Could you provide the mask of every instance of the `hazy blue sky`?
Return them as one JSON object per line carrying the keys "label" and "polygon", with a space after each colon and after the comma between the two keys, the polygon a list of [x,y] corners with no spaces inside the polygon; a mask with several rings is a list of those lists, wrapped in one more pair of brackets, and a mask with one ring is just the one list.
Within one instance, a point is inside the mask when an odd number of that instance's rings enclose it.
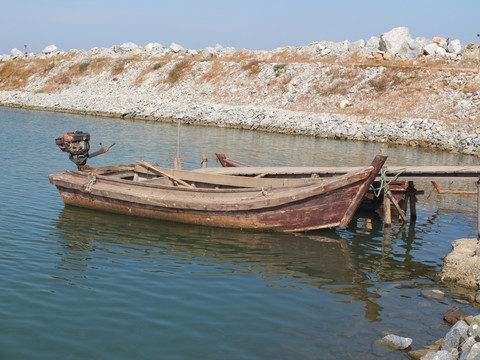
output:
{"label": "hazy blue sky", "polygon": [[408,26],[413,37],[431,37],[438,36],[458,38],[464,46],[469,42],[479,42],[476,34],[480,32],[480,0],[328,0],[169,0],[0,0],[1,7],[0,34],[0,54],[9,54],[12,48],[22,49],[26,43],[30,52],[39,52],[46,46],[53,44],[60,50],[79,49],[89,49],[93,47],[108,47],[128,42],[143,46],[153,41],[168,46],[174,41],[186,48],[200,49],[218,44],[227,47],[270,50],[277,47],[306,45],[315,41],[327,40],[334,41],[368,39],[372,36],[379,36],[395,27]]}

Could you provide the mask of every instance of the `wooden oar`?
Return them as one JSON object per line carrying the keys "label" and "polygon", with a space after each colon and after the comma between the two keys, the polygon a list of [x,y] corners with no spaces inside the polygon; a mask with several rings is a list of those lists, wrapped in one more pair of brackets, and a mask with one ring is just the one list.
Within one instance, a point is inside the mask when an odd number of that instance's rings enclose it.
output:
{"label": "wooden oar", "polygon": [[140,164],[143,166],[156,172],[173,180],[179,183],[180,184],[185,186],[189,188],[194,188],[193,186],[182,180],[178,178],[163,171],[159,168],[148,163],[142,160],[136,162]]}

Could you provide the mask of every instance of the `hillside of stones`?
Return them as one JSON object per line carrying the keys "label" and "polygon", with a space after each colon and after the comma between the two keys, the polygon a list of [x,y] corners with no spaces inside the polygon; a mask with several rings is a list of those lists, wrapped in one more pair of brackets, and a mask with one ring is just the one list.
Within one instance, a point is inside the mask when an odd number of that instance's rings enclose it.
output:
{"label": "hillside of stones", "polygon": [[365,41],[335,43],[324,41],[301,47],[286,47],[268,51],[237,50],[219,46],[198,50],[185,49],[176,43],[166,47],[152,42],[143,48],[131,43],[105,48],[59,52],[53,44],[37,54],[25,54],[14,48],[10,55],[0,56],[0,105],[152,120],[171,118],[191,123],[304,134],[326,137],[372,141],[384,141],[443,149],[478,155],[480,143],[480,78],[478,74],[478,46],[471,44],[462,46],[458,40],[442,38],[429,39],[419,38],[413,39],[407,28],[397,28],[376,38]]}

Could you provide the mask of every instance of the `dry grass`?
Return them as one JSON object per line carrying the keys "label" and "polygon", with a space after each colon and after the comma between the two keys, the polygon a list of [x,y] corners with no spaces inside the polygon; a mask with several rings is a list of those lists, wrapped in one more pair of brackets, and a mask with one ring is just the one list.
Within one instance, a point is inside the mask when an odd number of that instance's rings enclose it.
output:
{"label": "dry grass", "polygon": [[178,62],[177,62],[170,71],[167,78],[167,82],[172,85],[179,81],[187,72],[191,70],[193,64],[191,60],[183,60]]}
{"label": "dry grass", "polygon": [[480,91],[480,80],[477,76],[476,78],[472,79],[463,87],[462,92],[465,94],[476,93],[474,92]]}
{"label": "dry grass", "polygon": [[242,64],[241,69],[242,67],[242,70],[250,72],[248,73],[253,76],[258,74],[261,70],[261,63],[259,60],[253,59],[255,60],[250,60]]}
{"label": "dry grass", "polygon": [[13,90],[22,88],[26,86],[30,77],[36,74],[40,74],[44,75],[50,71],[55,67],[55,62],[51,60],[43,59],[32,61],[18,59],[14,61],[0,62],[0,90]]}
{"label": "dry grass", "polygon": [[288,49],[284,49],[276,53],[271,57],[270,62],[277,63],[312,63],[318,61],[318,59],[312,59],[309,55],[305,54],[298,54],[298,52],[294,50]]}
{"label": "dry grass", "polygon": [[204,74],[201,78],[201,81],[208,82],[213,81],[213,80],[222,76],[226,73],[225,72],[223,68],[223,63],[217,59],[213,59],[211,67],[210,70]]}
{"label": "dry grass", "polygon": [[111,69],[111,75],[113,76],[117,76],[124,72],[126,68],[126,66],[129,61],[129,60],[124,59],[120,59],[115,61]]}
{"label": "dry grass", "polygon": [[97,75],[105,71],[111,67],[111,59],[109,58],[99,58],[91,61],[88,67],[89,71],[94,74]]}

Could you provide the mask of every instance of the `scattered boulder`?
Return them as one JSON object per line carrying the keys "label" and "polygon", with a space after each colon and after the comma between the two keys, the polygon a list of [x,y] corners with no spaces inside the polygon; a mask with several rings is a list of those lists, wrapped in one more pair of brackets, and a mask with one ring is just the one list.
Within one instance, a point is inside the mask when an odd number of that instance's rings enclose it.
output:
{"label": "scattered boulder", "polygon": [[366,44],[364,40],[357,40],[359,41],[353,42],[348,44],[348,51],[351,52],[358,52],[365,47]]}
{"label": "scattered boulder", "polygon": [[424,51],[423,47],[421,43],[415,40],[411,39],[408,39],[403,45],[399,51],[399,55],[405,57],[409,59],[414,59],[422,55]]}
{"label": "scattered boulder", "polygon": [[186,50],[180,45],[173,42],[172,42],[169,47],[172,51],[176,53],[183,52]]}
{"label": "scattered boulder", "polygon": [[480,359],[480,343],[476,342],[478,343],[473,344],[469,349],[465,349],[465,351],[463,351],[460,357],[460,360],[473,360]]}
{"label": "scattered boulder", "polygon": [[396,56],[394,55],[396,54],[390,51],[388,51],[383,54],[383,59],[387,61],[394,61]]}
{"label": "scattered boulder", "polygon": [[15,48],[14,47],[11,51],[11,55],[15,58],[20,57],[24,55],[19,49]]}
{"label": "scattered boulder", "polygon": [[458,307],[455,307],[448,310],[447,311],[444,315],[444,320],[451,325],[452,325],[465,318],[465,314],[462,309]]}
{"label": "scattered boulder", "polygon": [[445,56],[447,55],[447,51],[442,47],[438,46],[436,50],[435,54],[441,56]]}
{"label": "scattered boulder", "polygon": [[426,55],[435,55],[437,50],[439,47],[436,43],[432,43],[430,44],[429,44],[424,47],[424,51]]}
{"label": "scattered boulder", "polygon": [[381,343],[385,346],[396,350],[404,350],[410,347],[412,343],[412,339],[410,338],[402,337],[392,334],[388,334],[390,335],[387,335],[381,339]]}
{"label": "scattered boulder", "polygon": [[445,294],[443,291],[436,289],[425,289],[421,291],[422,296],[432,299],[437,300],[442,298],[446,295]]}
{"label": "scattered boulder", "polygon": [[460,320],[449,330],[445,337],[440,350],[449,350],[453,348],[458,348],[462,340],[462,336],[467,333],[468,328],[469,328],[468,324],[464,321]]}
{"label": "scattered boulder", "polygon": [[144,47],[144,50],[148,52],[152,51],[156,51],[166,49],[164,48],[166,47],[161,44],[153,42],[152,42],[148,44]]}
{"label": "scattered boulder", "polygon": [[139,48],[139,46],[131,42],[126,42],[128,43],[123,43],[123,44],[119,46],[120,51],[123,52],[130,52],[134,50]]}
{"label": "scattered boulder", "polygon": [[391,52],[394,54],[398,54],[402,48],[408,41],[412,39],[409,29],[406,27],[397,27],[388,32],[384,33],[380,36],[379,45],[379,50],[386,52]]}
{"label": "scattered boulder", "polygon": [[323,57],[331,54],[332,52],[332,50],[328,48],[327,48],[325,49],[324,49],[320,51],[320,55]]}
{"label": "scattered boulder", "polygon": [[432,41],[439,46],[439,47],[444,49],[447,50],[448,46],[447,39],[446,39],[442,37],[434,37]]}
{"label": "scattered boulder", "polygon": [[54,45],[50,45],[46,47],[42,50],[42,54],[47,55],[51,54],[55,52],[57,52],[57,47]]}
{"label": "scattered boulder", "polygon": [[460,53],[462,50],[462,48],[460,40],[452,40],[448,42],[447,51],[456,55]]}
{"label": "scattered boulder", "polygon": [[343,99],[340,103],[339,105],[341,109],[346,109],[344,108],[348,107],[352,106],[351,102],[347,99]]}

